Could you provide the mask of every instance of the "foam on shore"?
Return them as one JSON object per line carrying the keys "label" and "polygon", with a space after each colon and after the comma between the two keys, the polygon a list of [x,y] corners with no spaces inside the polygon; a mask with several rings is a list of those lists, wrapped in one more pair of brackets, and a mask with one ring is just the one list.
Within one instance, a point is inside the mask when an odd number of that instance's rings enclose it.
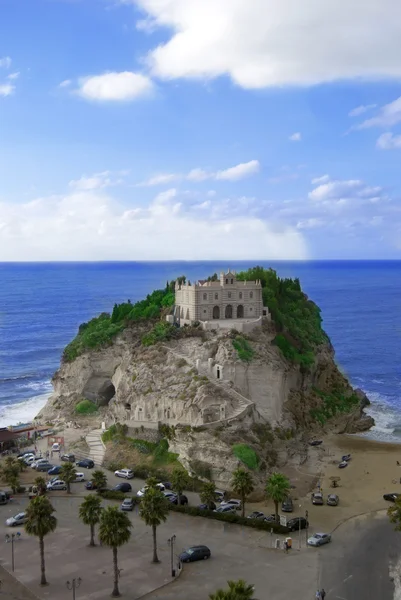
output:
{"label": "foam on shore", "polygon": [[11,425],[16,425],[21,422],[23,423],[32,421],[39,411],[43,408],[51,394],[50,393],[34,396],[26,400],[13,404],[0,406],[0,427],[7,427]]}

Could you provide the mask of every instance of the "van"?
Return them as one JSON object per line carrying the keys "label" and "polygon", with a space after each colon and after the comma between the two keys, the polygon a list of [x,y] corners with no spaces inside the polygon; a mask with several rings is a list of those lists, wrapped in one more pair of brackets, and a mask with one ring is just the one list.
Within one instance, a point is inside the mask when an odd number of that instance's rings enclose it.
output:
{"label": "van", "polygon": [[75,482],[81,482],[85,481],[85,478],[84,473],[82,473],[78,472],[77,474],[76,472],[76,477],[74,481]]}
{"label": "van", "polygon": [[8,503],[8,501],[7,494],[5,492],[1,491],[0,492],[0,505],[4,505]]}
{"label": "van", "polygon": [[60,450],[60,444],[58,443],[53,443],[52,447],[52,451],[57,452],[61,451]]}

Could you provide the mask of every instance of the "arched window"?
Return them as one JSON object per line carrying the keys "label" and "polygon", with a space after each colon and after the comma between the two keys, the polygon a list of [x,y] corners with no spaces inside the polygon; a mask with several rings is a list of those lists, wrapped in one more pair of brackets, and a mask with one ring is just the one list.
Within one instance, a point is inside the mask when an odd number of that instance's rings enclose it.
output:
{"label": "arched window", "polygon": [[231,284],[233,284],[233,279],[231,279]]}
{"label": "arched window", "polygon": [[220,308],[217,306],[216,305],[213,309],[213,319],[219,319],[220,317]]}
{"label": "arched window", "polygon": [[225,318],[228,319],[232,319],[233,317],[233,310],[232,305],[227,305],[225,311]]}
{"label": "arched window", "polygon": [[253,297],[253,293],[251,290],[250,295],[251,300]]}
{"label": "arched window", "polygon": [[242,305],[238,305],[237,310],[237,318],[244,318],[244,306]]}
{"label": "arched window", "polygon": [[228,279],[226,277],[226,284],[228,284]]}
{"label": "arched window", "polygon": [[242,292],[239,292],[239,299],[242,299],[243,295]]}
{"label": "arched window", "polygon": [[207,295],[205,292],[203,295],[203,300],[207,300]]}
{"label": "arched window", "polygon": [[215,293],[215,300],[218,300],[218,293]]}

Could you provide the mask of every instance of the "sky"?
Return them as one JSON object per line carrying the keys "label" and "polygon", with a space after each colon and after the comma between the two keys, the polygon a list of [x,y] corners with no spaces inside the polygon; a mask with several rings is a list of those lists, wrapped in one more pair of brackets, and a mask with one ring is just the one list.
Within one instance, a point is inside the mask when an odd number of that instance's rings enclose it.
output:
{"label": "sky", "polygon": [[0,261],[82,260],[333,259],[401,259],[401,2],[397,0],[149,0],[0,0]]}

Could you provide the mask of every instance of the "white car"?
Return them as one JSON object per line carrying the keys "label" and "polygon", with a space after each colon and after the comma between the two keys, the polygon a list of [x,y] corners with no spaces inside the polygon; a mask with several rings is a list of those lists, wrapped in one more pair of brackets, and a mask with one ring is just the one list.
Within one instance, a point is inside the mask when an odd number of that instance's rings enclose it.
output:
{"label": "white car", "polygon": [[6,525],[10,527],[14,527],[25,524],[27,520],[26,513],[22,512],[6,520]]}
{"label": "white car", "polygon": [[229,506],[233,507],[237,510],[240,510],[241,508],[241,501],[236,499],[229,499],[231,500],[221,502],[220,507]]}
{"label": "white car", "polygon": [[47,490],[52,491],[63,490],[61,491],[67,490],[67,486],[65,482],[61,480],[55,480],[57,481],[49,482],[47,485]]}
{"label": "white car", "polygon": [[85,481],[85,477],[84,473],[78,472],[76,474],[76,479],[75,477],[74,483],[77,482],[81,482]]}
{"label": "white car", "polygon": [[59,452],[60,450],[60,444],[58,443],[53,443],[52,447],[52,451],[55,452]]}
{"label": "white car", "polygon": [[28,466],[30,465],[37,460],[36,456],[34,455],[30,455],[26,457],[24,457],[23,462]]}
{"label": "white car", "polygon": [[234,505],[226,504],[225,505],[221,504],[218,508],[213,511],[213,512],[220,513],[230,513],[235,514],[236,512],[236,508]]}
{"label": "white car", "polygon": [[116,477],[122,477],[120,478],[130,479],[134,478],[134,472],[130,469],[119,469],[121,470],[116,470],[115,473],[114,473]]}
{"label": "white car", "polygon": [[35,457],[35,454],[33,452],[29,452],[23,455],[18,457],[18,460],[21,461],[25,461],[30,457]]}
{"label": "white car", "polygon": [[[144,487],[136,493],[137,497],[142,497],[145,493],[148,488],[148,486],[144,486]],[[155,486],[158,488],[162,491],[164,492],[165,490],[165,486],[161,483],[159,483]]]}
{"label": "white car", "polygon": [[313,546],[320,546],[327,543],[331,542],[331,535],[326,533],[315,533],[314,535],[310,537],[307,541],[308,545]]}
{"label": "white car", "polygon": [[31,468],[35,468],[34,469],[40,464],[43,463],[47,463],[48,461],[48,459],[44,458],[40,458],[30,463]]}

